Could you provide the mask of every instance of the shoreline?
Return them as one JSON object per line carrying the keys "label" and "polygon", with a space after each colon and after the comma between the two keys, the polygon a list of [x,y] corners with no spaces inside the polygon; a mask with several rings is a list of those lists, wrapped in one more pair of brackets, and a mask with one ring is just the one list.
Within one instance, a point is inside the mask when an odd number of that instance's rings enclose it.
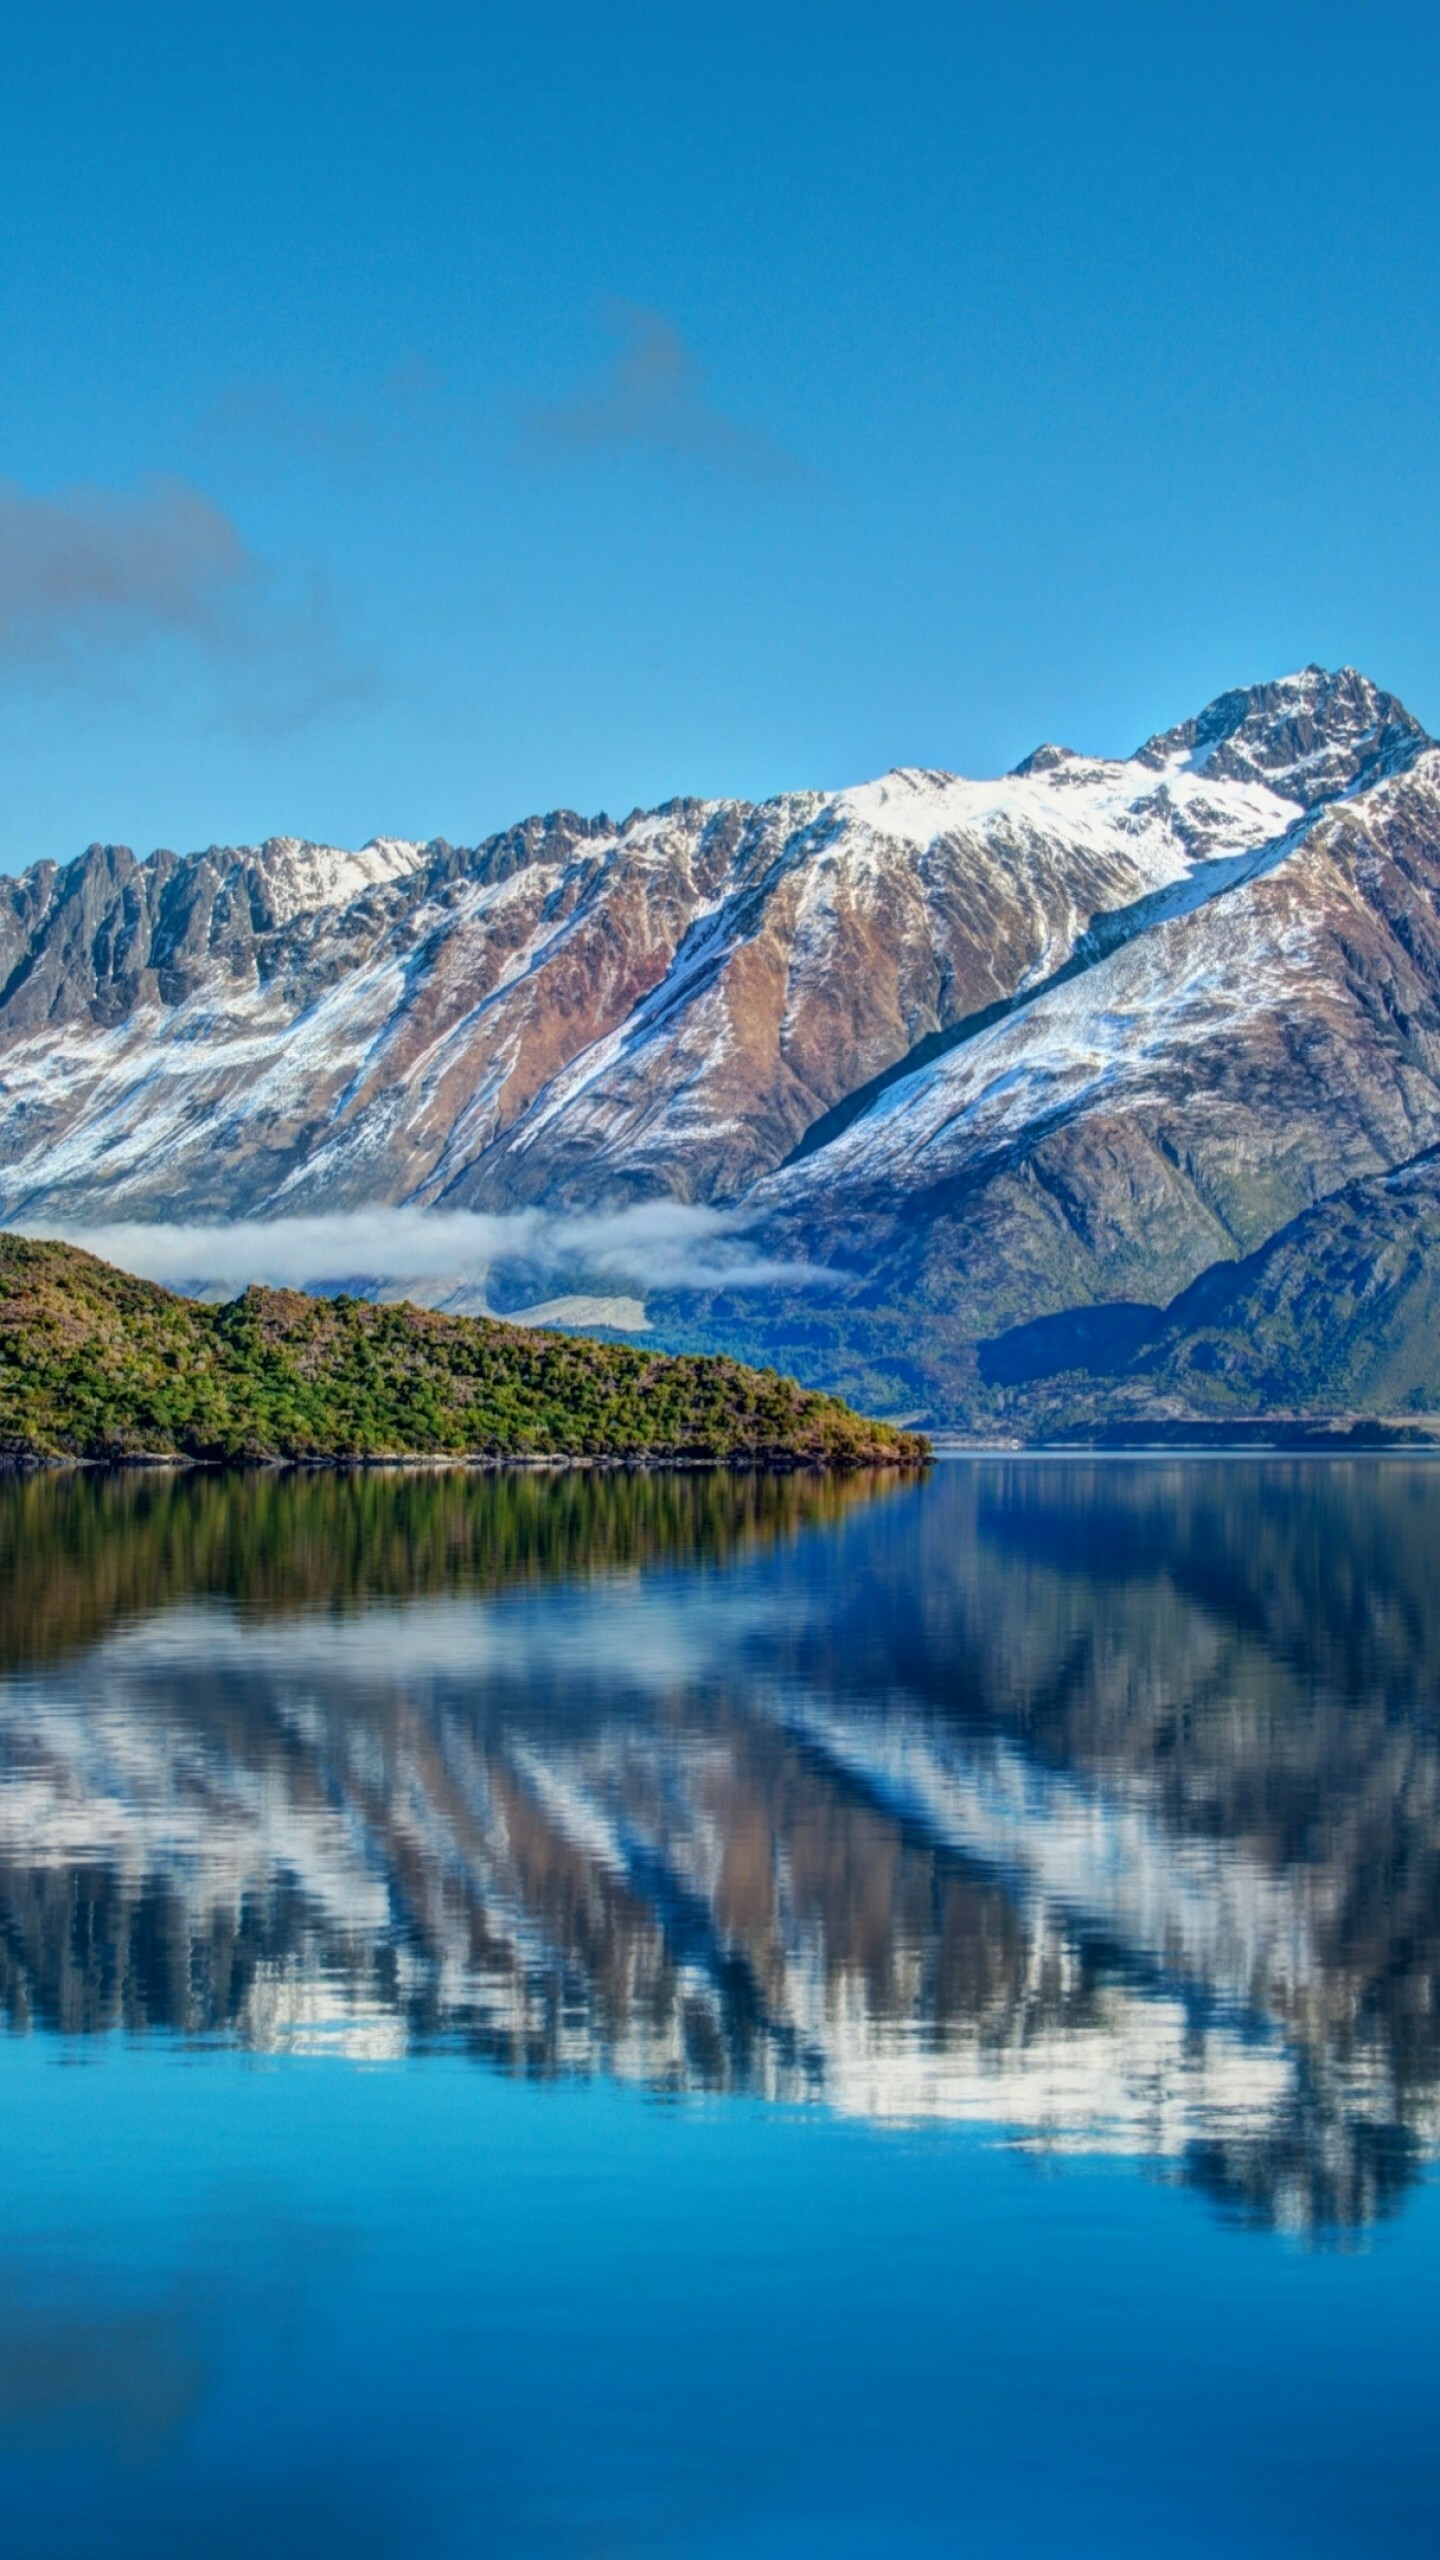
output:
{"label": "shoreline", "polygon": [[237,1472],[382,1473],[564,1473],[587,1472],[645,1474],[696,1472],[762,1475],[895,1473],[920,1475],[933,1463],[933,1451],[915,1455],[875,1455],[850,1459],[807,1455],[782,1455],[721,1457],[693,1454],[635,1456],[581,1453],[335,1455],[285,1454],[215,1457],[170,1453],[128,1453],[104,1456],[40,1453],[0,1453],[0,1479],[58,1472],[125,1473]]}
{"label": "shoreline", "polygon": [[971,1437],[937,1431],[928,1434],[935,1459],[974,1456],[1045,1457],[1120,1457],[1233,1455],[1440,1455],[1440,1434],[1419,1431],[1414,1425],[1367,1420],[1350,1423],[1254,1422],[1207,1425],[1195,1423],[1149,1432],[1104,1431],[1091,1440],[1072,1435],[1054,1438]]}

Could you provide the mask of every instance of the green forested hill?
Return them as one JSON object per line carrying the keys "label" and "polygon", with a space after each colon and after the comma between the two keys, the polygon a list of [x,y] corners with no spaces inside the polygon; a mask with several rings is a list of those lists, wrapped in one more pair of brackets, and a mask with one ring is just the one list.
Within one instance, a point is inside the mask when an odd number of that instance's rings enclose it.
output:
{"label": "green forested hill", "polygon": [[926,1444],[777,1375],[719,1357],[676,1357],[420,1309],[254,1288],[223,1307],[184,1299],[68,1246],[0,1234],[0,1458],[366,1459],[410,1456],[543,1457],[810,1465],[917,1464]]}

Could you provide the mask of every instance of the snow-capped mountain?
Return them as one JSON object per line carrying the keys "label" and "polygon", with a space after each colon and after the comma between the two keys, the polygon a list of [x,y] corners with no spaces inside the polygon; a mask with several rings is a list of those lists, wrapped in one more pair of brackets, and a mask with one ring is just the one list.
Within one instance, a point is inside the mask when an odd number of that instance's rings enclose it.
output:
{"label": "snow-capped mountain", "polygon": [[1211,870],[1287,840],[1319,775],[1334,790],[1386,753],[1401,760],[1423,742],[1403,711],[1357,680],[1340,680],[1339,716],[1302,718],[1287,688],[1277,714],[1239,721],[1218,745],[1182,730],[1113,765],[1046,748],[998,784],[904,771],[849,791],[789,795],[762,805],[682,801],[626,820],[537,819],[472,851],[384,843],[351,855],[287,841],[179,860],[101,847],[61,872],[43,865],[7,887],[3,908],[0,1137],[4,1211],[166,1215],[405,1200],[488,1207],[659,1194],[729,1200],[783,1159],[819,1118],[927,1039],[1055,975],[1093,925],[1166,897],[1183,908],[1229,879]]}
{"label": "snow-capped mountain", "polygon": [[[777,1252],[802,1236],[810,1253],[851,1274],[826,1299],[843,1326],[862,1309],[929,1309],[958,1345],[1079,1303],[1170,1300],[1207,1268],[1249,1254],[1315,1203],[1355,1180],[1388,1173],[1440,1143],[1440,752],[1412,735],[1355,769],[1337,792],[1247,857],[1197,864],[1186,882],[1152,900],[1138,930],[1091,932],[1092,959],[894,1080],[828,1142],[755,1189],[750,1203]],[[1252,714],[1223,744],[1252,771],[1269,741]],[[1431,1356],[1432,1384],[1416,1397],[1432,1410],[1440,1399],[1440,1364]],[[1332,743],[1315,752],[1332,790],[1338,774]]]}
{"label": "snow-capped mountain", "polygon": [[1083,1301],[1170,1298],[1210,1264],[1247,1252],[1339,1185],[1388,1172],[1440,1140],[1440,753],[1403,707],[1356,672],[1316,669],[1229,695],[1117,762],[1046,746],[994,783],[906,769],[854,788],[751,803],[677,801],[616,823],[557,813],[468,850],[385,840],[350,854],[287,840],[181,858],[98,847],[64,870],[42,864],[0,892],[0,1217],[79,1229],[123,1219],[191,1221],[369,1207],[601,1210],[653,1199],[720,1205],[745,1219],[769,1260],[813,1273],[787,1300],[657,1296],[650,1317],[681,1339],[720,1339],[891,1400],[962,1410],[978,1340]]}

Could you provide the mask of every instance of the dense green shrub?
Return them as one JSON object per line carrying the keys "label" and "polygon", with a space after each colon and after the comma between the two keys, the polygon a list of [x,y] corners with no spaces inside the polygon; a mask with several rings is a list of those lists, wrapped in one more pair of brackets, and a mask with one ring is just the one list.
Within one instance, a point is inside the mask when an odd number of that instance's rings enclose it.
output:
{"label": "dense green shrub", "polygon": [[402,1306],[255,1288],[219,1308],[179,1297],[65,1245],[0,1235],[0,1457],[115,1459],[171,1455],[205,1459],[376,1460],[403,1457],[535,1458],[837,1466],[920,1462],[924,1443],[781,1376],[721,1357],[655,1355],[631,1347]]}

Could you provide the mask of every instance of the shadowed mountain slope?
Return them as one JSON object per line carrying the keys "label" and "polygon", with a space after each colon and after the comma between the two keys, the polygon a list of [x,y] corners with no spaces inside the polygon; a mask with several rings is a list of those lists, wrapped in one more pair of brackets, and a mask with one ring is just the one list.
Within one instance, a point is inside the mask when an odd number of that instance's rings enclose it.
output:
{"label": "shadowed mountain slope", "polygon": [[1262,1414],[1320,1420],[1386,1415],[1440,1428],[1440,1152],[1432,1150],[1397,1172],[1349,1184],[1287,1224],[1252,1256],[1211,1266],[1164,1310],[1120,1303],[1077,1310],[1023,1325],[979,1347],[979,1368],[998,1419],[1034,1432],[1188,1419],[1227,1421]]}
{"label": "shadowed mountain slope", "polygon": [[[1212,1264],[1251,1253],[1307,1208],[1349,1182],[1389,1172],[1440,1141],[1440,752],[1408,742],[1399,765],[1315,812],[1193,904],[1159,899],[1145,927],[887,1085],[864,1112],[749,1195],[759,1237],[779,1257],[803,1250],[835,1275],[826,1287],[741,1310],[730,1338],[754,1356],[806,1357],[806,1372],[886,1400],[975,1419],[983,1408],[967,1347],[1007,1327],[1077,1306],[1138,1299],[1164,1304]],[[713,1310],[693,1300],[670,1309],[677,1332],[714,1323]]]}

